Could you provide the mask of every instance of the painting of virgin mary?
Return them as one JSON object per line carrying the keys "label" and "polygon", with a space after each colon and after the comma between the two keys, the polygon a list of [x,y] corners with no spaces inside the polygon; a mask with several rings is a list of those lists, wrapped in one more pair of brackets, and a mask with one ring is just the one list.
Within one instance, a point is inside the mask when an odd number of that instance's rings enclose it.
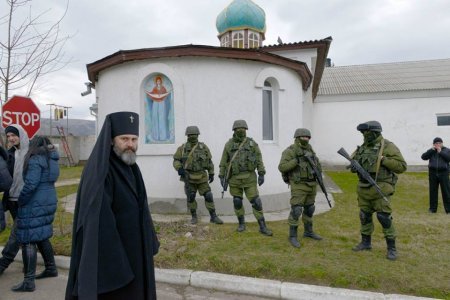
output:
{"label": "painting of virgin mary", "polygon": [[161,74],[154,74],[148,78],[144,85],[145,99],[145,141],[149,144],[174,143],[174,131],[173,90],[171,81],[165,76]]}

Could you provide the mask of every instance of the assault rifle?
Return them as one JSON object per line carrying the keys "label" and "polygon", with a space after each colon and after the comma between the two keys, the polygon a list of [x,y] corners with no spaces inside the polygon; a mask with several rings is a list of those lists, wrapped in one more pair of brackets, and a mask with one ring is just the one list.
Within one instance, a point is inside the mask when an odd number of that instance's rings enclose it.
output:
{"label": "assault rifle", "polygon": [[311,156],[307,155],[304,156],[307,158],[308,162],[312,168],[314,173],[315,178],[325,196],[327,201],[330,208],[332,207],[330,200],[329,200],[327,192],[323,181],[322,174],[315,163]]}
{"label": "assault rifle", "polygon": [[374,187],[377,192],[385,201],[389,203],[388,199],[384,194],[381,189],[377,184],[376,182],[364,168],[355,160],[351,158],[344,148],[341,148],[336,152],[345,158],[350,162],[352,170],[354,170],[365,180],[372,186]]}
{"label": "assault rifle", "polygon": [[223,181],[223,189],[221,193],[221,198],[223,199],[225,191],[227,191],[228,187],[228,171],[227,174],[225,174]]}
{"label": "assault rifle", "polygon": [[180,181],[181,179],[184,183],[184,189],[186,194],[187,200],[187,205],[188,211],[189,213],[189,201],[190,193],[189,178],[189,173],[184,168],[184,175],[180,176]]}

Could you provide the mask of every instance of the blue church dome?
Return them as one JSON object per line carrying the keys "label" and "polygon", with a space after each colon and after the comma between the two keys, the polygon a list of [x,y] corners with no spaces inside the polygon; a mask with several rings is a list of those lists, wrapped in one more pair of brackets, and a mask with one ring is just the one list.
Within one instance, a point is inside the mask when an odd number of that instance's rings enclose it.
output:
{"label": "blue church dome", "polygon": [[227,6],[217,17],[216,22],[216,27],[219,33],[219,35],[225,32],[230,30],[251,29],[257,32],[264,33],[266,29],[265,22],[265,14],[264,10],[257,5],[251,0],[235,0]]}

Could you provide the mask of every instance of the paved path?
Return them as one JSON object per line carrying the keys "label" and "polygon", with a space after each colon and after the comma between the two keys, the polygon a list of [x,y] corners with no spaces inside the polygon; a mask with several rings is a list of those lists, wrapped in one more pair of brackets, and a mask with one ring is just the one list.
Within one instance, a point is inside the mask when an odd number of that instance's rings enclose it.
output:
{"label": "paved path", "polygon": [[[401,295],[377,293],[355,290],[309,285],[246,277],[206,272],[195,272],[188,270],[172,270],[156,269],[157,295],[159,300],[201,300],[205,299],[216,300],[234,299],[247,300],[295,299],[300,300],[333,300],[337,299],[348,300],[401,300],[399,299],[410,300],[431,299]],[[65,288],[67,283],[69,258],[60,256],[56,257],[56,261],[59,268],[59,277],[40,280],[36,280],[36,290],[32,293],[14,293],[9,289],[23,280],[22,267],[20,252],[17,260],[0,277],[0,300],[45,300],[64,299]],[[41,260],[37,272],[43,269]]]}
{"label": "paved path", "polygon": [[[32,293],[20,293],[12,292],[10,288],[23,280],[23,275],[21,271],[22,266],[21,262],[15,262],[10,266],[0,278],[0,300],[53,300],[64,299],[65,291],[68,275],[68,271],[64,269],[59,269],[59,276],[55,278],[50,278],[42,280],[36,280],[36,290]],[[157,282],[157,298],[160,300],[183,300],[181,299],[198,300],[206,299],[215,300],[238,299],[245,300],[272,299],[264,297],[247,295],[190,286],[191,285],[180,285],[161,282]],[[42,271],[42,265],[37,269]]]}

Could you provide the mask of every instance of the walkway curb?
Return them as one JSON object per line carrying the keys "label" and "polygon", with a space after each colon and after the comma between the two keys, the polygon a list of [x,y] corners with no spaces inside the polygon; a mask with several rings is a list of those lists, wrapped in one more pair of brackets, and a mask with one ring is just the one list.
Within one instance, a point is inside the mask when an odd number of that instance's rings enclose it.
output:
{"label": "walkway curb", "polygon": [[[219,291],[236,293],[290,300],[363,300],[367,299],[374,300],[429,300],[434,298],[417,297],[398,294],[387,294],[357,290],[294,283],[232,275],[218,273],[199,271],[194,271],[186,269],[163,269],[155,268],[155,277],[157,282],[202,288],[211,289]],[[70,257],[64,256],[55,256],[55,261],[58,268],[65,269],[69,269],[70,265]],[[38,254],[38,264],[43,265],[42,257]],[[20,253],[16,256],[17,261],[22,261],[22,257]],[[4,249],[0,246],[0,251]]]}

